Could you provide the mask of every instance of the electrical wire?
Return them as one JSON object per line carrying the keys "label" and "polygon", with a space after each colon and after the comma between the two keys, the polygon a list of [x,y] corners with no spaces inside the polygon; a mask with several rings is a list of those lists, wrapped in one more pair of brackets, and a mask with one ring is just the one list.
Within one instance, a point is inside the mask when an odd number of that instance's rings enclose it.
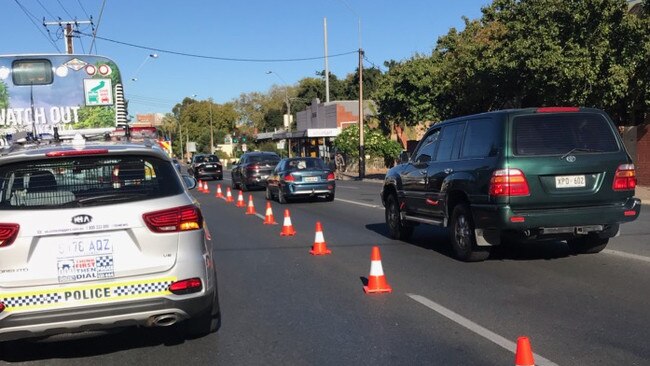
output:
{"label": "electrical wire", "polygon": [[77,0],[78,3],[80,7],[86,16],[86,18],[90,18],[89,14],[88,13],[84,7],[81,1],[82,0]]}
{"label": "electrical wire", "polygon": [[60,6],[64,11],[70,18],[71,19],[75,19],[67,10],[63,5],[60,0],[56,0]]}
{"label": "electrical wire", "polygon": [[378,65],[373,62],[366,57],[364,53],[363,59],[367,62],[367,63],[371,65],[375,68],[382,72],[384,72],[384,71],[381,66]]}
{"label": "electrical wire", "polygon": [[38,20],[35,16],[28,11],[18,0],[14,0],[15,2],[21,9],[25,14],[30,21],[45,38],[52,44],[59,53],[61,53],[60,49],[52,39],[45,34],[34,20],[34,19]]}
{"label": "electrical wire", "polygon": [[[95,36],[94,38],[131,47],[164,53],[196,58],[216,60],[222,61],[245,62],[290,62],[305,61],[325,59],[325,56],[297,58],[279,59],[261,59],[241,58],[223,57],[213,56],[194,54],[177,51],[163,49],[135,44],[126,42],[103,37]],[[359,51],[355,50],[353,51],[330,55],[328,56],[329,58],[343,56],[356,53]],[[75,31],[77,33],[86,36],[91,37],[92,35],[86,33]]]}
{"label": "electrical wire", "polygon": [[95,50],[95,54],[97,54],[96,40],[96,36],[101,22],[104,9],[105,8],[106,0],[103,0],[99,13],[97,25],[93,27],[93,31],[92,36],[93,37],[90,48],[89,53],[90,54],[92,54],[93,48],[94,46]]}
{"label": "electrical wire", "polygon": [[56,18],[41,2],[40,0],[36,0],[37,2],[43,9],[51,18]]}

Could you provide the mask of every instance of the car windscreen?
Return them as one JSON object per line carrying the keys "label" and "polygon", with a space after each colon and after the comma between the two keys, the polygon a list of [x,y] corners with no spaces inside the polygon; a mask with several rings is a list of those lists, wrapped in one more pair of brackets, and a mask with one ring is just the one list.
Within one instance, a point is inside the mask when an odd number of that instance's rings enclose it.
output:
{"label": "car windscreen", "polygon": [[82,207],[108,205],[116,203],[137,201],[172,196],[182,193],[184,189],[171,163],[154,157],[128,155],[130,156],[72,157],[18,162],[0,166],[0,210],[29,209],[51,209],[69,207]]}
{"label": "car windscreen", "polygon": [[608,121],[602,115],[594,113],[568,113],[546,114],[538,114],[518,116],[513,119],[513,150],[516,155],[562,155],[571,152],[616,152],[620,149],[615,136],[615,132]]}
{"label": "car windscreen", "polygon": [[252,155],[248,157],[248,161],[252,163],[263,163],[269,165],[277,165],[280,160],[281,159],[277,156],[269,155]]}

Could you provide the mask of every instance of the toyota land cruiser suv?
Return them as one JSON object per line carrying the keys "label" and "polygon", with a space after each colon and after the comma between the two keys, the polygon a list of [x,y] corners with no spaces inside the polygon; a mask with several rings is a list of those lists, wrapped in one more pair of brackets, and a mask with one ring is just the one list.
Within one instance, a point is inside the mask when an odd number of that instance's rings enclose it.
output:
{"label": "toyota land cruiser suv", "polygon": [[387,172],[381,194],[390,235],[396,239],[406,239],[412,234],[415,226],[422,223],[448,227],[453,253],[462,261],[479,261],[488,258],[492,246],[507,242],[517,242],[549,239],[566,240],[573,253],[594,253],[602,251],[610,238],[619,234],[619,224],[635,220],[640,213],[641,201],[633,197],[636,184],[635,168],[610,118],[599,109],[564,107],[546,107],[534,109],[504,110],[457,118],[435,124],[429,129],[412,154],[403,153],[400,164]]}

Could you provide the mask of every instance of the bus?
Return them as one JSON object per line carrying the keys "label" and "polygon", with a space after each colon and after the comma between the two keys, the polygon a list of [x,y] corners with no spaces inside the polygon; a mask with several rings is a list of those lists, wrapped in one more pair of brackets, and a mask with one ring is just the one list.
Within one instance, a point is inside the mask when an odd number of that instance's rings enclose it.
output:
{"label": "bus", "polygon": [[35,136],[52,134],[54,126],[61,130],[96,128],[114,128],[119,125],[127,123],[127,112],[120,72],[116,63],[106,57],[91,55],[45,54],[41,55],[14,55],[0,56],[0,134],[11,135],[20,132],[27,132]]}

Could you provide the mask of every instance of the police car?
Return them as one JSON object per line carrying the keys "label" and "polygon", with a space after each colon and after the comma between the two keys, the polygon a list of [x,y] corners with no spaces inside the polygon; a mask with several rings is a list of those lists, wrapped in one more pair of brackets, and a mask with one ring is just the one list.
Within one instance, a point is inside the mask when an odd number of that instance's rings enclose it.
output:
{"label": "police car", "polygon": [[169,326],[178,322],[191,338],[218,330],[220,317],[215,267],[212,255],[212,246],[200,209],[187,191],[197,184],[193,178],[179,174],[166,154],[155,143],[109,142],[90,142],[78,137],[70,141],[32,141],[0,148],[0,341],[127,326]]}

